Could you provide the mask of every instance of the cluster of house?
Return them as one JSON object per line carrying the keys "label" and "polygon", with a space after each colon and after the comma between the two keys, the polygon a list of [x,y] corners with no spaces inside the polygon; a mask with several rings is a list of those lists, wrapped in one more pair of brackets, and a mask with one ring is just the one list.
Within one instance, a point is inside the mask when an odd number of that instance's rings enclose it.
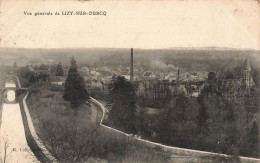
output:
{"label": "cluster of house", "polygon": [[[140,68],[134,70],[134,83],[137,89],[137,96],[152,99],[159,99],[168,98],[175,95],[177,93],[182,92],[186,95],[193,96],[198,96],[201,87],[204,82],[207,78],[207,72],[187,72],[180,74],[179,71],[173,72],[158,72],[146,71]],[[110,82],[113,75],[120,75],[124,76],[128,80],[130,80],[129,68],[127,67],[119,66],[116,68],[105,67],[95,68],[80,67],[78,70],[81,74],[85,80],[87,86],[90,91],[98,91],[102,90],[105,93],[107,93],[108,89],[107,87]]]}
{"label": "cluster of house", "polygon": [[[208,78],[208,72],[195,71],[189,72],[185,72],[180,74],[179,70],[170,72],[158,72],[146,71],[140,68],[134,70],[134,83],[137,89],[137,96],[153,100],[160,99],[170,98],[178,94],[182,93],[186,96],[193,97],[198,97],[202,89],[203,89],[209,85],[207,78]],[[130,79],[129,71],[129,67],[118,66],[117,68],[105,67],[94,68],[82,67],[78,68],[78,71],[83,77],[89,90],[98,90],[107,93],[109,84],[113,75],[120,75],[125,76],[126,79]],[[246,59],[241,72],[241,77],[237,79],[222,79],[217,81],[217,89],[225,98],[230,99],[238,98],[243,98],[246,92],[247,92],[255,85],[252,77],[250,64]],[[48,69],[35,69],[29,66],[29,69],[37,74],[41,73],[45,73],[49,74],[50,78],[50,83],[57,85],[63,85],[65,81],[67,75],[68,69],[64,68],[64,76],[57,76],[52,72]]]}

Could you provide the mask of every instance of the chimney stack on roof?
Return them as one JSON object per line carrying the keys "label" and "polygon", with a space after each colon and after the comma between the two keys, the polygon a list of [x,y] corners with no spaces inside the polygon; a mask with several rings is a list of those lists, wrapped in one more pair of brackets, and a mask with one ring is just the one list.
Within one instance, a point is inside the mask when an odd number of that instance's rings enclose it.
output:
{"label": "chimney stack on roof", "polygon": [[131,48],[131,54],[130,67],[130,82],[133,83],[133,48]]}

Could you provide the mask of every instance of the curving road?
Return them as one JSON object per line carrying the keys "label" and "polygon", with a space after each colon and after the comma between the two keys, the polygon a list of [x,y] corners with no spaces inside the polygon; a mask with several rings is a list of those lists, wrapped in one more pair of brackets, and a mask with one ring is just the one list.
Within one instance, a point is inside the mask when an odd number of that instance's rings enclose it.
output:
{"label": "curving road", "polygon": [[91,114],[91,122],[93,123],[100,124],[102,117],[102,113],[100,109],[101,108],[97,108],[99,107],[97,106],[91,102],[90,104],[92,113]]}

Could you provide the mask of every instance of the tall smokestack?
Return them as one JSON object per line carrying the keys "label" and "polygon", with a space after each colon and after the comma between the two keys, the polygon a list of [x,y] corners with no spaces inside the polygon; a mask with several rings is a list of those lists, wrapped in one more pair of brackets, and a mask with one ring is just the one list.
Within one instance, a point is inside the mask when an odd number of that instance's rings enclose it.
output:
{"label": "tall smokestack", "polygon": [[131,53],[130,66],[130,82],[133,83],[133,48],[131,48]]}

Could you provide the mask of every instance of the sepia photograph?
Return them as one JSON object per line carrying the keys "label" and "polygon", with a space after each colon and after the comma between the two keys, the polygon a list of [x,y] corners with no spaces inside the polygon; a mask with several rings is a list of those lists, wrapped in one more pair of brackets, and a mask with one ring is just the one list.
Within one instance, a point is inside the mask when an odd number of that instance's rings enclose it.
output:
{"label": "sepia photograph", "polygon": [[260,101],[260,2],[256,0],[201,0],[197,1],[185,0],[153,1],[114,1],[30,0],[18,1],[0,0],[0,103],[0,163],[53,163],[59,162],[74,163],[193,163],[260,162],[259,110]]}

